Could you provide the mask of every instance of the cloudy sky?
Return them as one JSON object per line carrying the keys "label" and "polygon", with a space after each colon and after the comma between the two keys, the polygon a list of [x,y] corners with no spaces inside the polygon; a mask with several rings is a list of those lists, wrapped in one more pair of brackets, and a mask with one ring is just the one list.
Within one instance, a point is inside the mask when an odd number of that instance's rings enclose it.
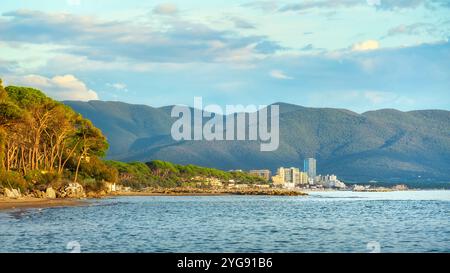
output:
{"label": "cloudy sky", "polygon": [[396,108],[402,110],[439,108],[450,110],[450,0],[324,0],[288,1],[214,0],[173,1],[169,2],[133,0],[45,0],[37,1],[15,0],[3,0],[0,9],[0,77],[8,84],[38,87],[57,100],[115,100],[157,106],[176,104],[193,104],[193,96],[202,96],[205,103],[228,104],[270,104],[276,102],[287,102],[306,106],[347,108],[359,112],[383,108]]}

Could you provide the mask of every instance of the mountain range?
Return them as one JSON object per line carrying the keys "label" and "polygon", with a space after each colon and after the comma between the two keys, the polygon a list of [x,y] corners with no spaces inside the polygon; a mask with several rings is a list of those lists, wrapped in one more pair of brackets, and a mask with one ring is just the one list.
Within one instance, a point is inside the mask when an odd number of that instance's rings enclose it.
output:
{"label": "mountain range", "polygon": [[226,170],[235,169],[269,169],[274,171],[281,166],[302,168],[304,159],[310,157],[317,158],[317,172],[323,174],[335,174],[344,181],[355,182],[380,181],[400,182],[419,181],[450,181],[450,111],[438,110],[425,110],[405,112],[392,109],[371,111],[360,114],[344,109],[320,108],[310,108],[284,103],[276,103],[280,108],[280,144],[278,150],[271,152],[261,152],[259,141],[173,141],[170,131],[175,119],[171,117],[171,106],[157,108],[144,105],[136,105],[119,102],[92,101],[88,102],[66,101],[64,103],[90,120],[107,136],[110,146],[107,157],[111,159],[125,161],[148,161],[158,159],[181,164],[193,164]]}

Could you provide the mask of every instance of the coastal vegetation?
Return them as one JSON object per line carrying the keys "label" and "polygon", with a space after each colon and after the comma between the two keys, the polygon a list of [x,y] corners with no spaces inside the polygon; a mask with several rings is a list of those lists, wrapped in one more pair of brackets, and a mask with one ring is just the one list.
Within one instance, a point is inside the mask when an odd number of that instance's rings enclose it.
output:
{"label": "coastal vegetation", "polygon": [[246,184],[252,185],[257,184],[267,184],[269,183],[260,177],[243,172],[235,171],[228,172],[216,169],[192,165],[186,165],[186,166],[158,160],[145,163],[138,162],[128,163],[113,161],[107,161],[106,164],[118,170],[120,180],[123,185],[137,189],[141,189],[147,187],[160,188],[189,187],[206,187],[218,185],[221,183]]}
{"label": "coastal vegetation", "polygon": [[0,79],[0,193],[13,191],[19,193],[33,195],[37,197],[46,196],[77,196],[72,192],[107,192],[107,184],[117,184],[127,188],[140,190],[146,188],[169,188],[184,187],[205,188],[217,186],[224,182],[240,184],[268,184],[262,178],[242,172],[229,172],[192,165],[185,166],[157,160],[146,163],[136,162],[130,163],[102,160],[110,146],[104,134],[88,120],[68,106],[52,99],[39,90],[27,87],[8,86],[4,88]]}
{"label": "coastal vegetation", "polygon": [[99,129],[94,126],[90,121],[84,118],[69,107],[46,96],[40,91],[32,88],[11,86],[3,88],[0,81],[0,185],[4,187],[17,188],[24,192],[37,188],[48,186],[66,179],[74,182],[99,181],[110,181],[115,182],[117,178],[117,171],[104,163],[100,158],[104,156],[108,146],[106,138]]}

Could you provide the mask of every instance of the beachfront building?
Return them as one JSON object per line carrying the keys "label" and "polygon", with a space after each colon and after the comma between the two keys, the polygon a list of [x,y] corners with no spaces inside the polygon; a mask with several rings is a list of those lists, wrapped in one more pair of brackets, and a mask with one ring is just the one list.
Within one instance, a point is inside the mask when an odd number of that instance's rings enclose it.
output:
{"label": "beachfront building", "polygon": [[284,181],[284,174],[283,176],[279,174],[278,174],[274,176],[273,175],[271,179],[272,181],[274,186],[278,187],[282,187],[283,186],[285,182]]}
{"label": "beachfront building", "polygon": [[266,180],[267,181],[269,181],[271,177],[271,171],[269,170],[264,169],[262,170],[250,170],[249,172],[250,174],[258,176]]}
{"label": "beachfront building", "polygon": [[309,158],[304,160],[304,170],[308,175],[309,177],[314,179],[317,175],[316,164],[317,164],[316,159],[312,158]]}
{"label": "beachfront building", "polygon": [[272,177],[273,184],[276,186],[280,186],[284,188],[293,188],[299,184],[300,184],[301,180],[301,173],[299,169],[293,167],[289,168],[281,167],[277,169],[277,173],[276,175]]}
{"label": "beachfront building", "polygon": [[307,185],[308,183],[309,178],[307,173],[305,172],[300,172],[299,177],[300,175],[299,184],[299,185],[304,186],[302,185]]}
{"label": "beachfront building", "polygon": [[297,168],[292,167],[290,168],[286,168],[280,167],[282,168],[279,168],[277,173],[283,173],[284,171],[284,179],[285,183],[291,183],[298,184],[300,181],[300,170]]}
{"label": "beachfront building", "polygon": [[345,189],[346,187],[346,185],[342,182],[338,180],[336,175],[326,175],[324,176],[320,176],[319,184],[326,188],[330,188]]}

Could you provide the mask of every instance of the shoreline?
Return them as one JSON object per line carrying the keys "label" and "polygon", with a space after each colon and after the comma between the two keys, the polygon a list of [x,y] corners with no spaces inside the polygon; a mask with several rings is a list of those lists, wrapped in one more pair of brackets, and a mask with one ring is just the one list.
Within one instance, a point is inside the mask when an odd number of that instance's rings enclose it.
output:
{"label": "shoreline", "polygon": [[136,191],[132,192],[113,192],[105,195],[94,197],[88,197],[80,199],[68,198],[58,198],[54,199],[29,197],[21,197],[16,199],[12,198],[0,197],[0,211],[17,209],[40,208],[62,207],[79,206],[87,205],[90,200],[96,200],[106,198],[123,197],[130,196],[128,197],[163,196],[227,196],[232,195],[263,196],[261,195],[270,196],[307,196],[308,194],[302,191],[276,190],[244,190],[222,191],[218,191],[214,190],[210,191],[197,191],[189,189],[179,190],[170,189],[162,191],[150,191],[146,192],[144,191],[140,192]]}
{"label": "shoreline", "polygon": [[114,197],[133,197],[158,196],[225,196],[232,195],[234,194],[226,193],[167,193],[147,192],[116,192],[109,195],[103,197],[105,198]]}
{"label": "shoreline", "polygon": [[[89,197],[81,199],[67,198],[52,199],[46,198],[23,197],[16,199],[0,197],[0,212],[7,210],[41,208],[64,207],[81,206],[88,205],[89,201],[107,198],[122,197],[134,197],[157,196],[174,196],[172,197],[181,196],[230,196],[234,195],[251,196],[306,196],[310,193],[321,192],[330,192],[335,190],[312,190],[304,189],[306,190],[293,192],[291,191],[283,191],[270,194],[270,192],[264,191],[232,191],[226,192],[222,191],[214,192],[178,192],[174,191],[158,192],[116,192],[98,197]],[[408,191],[426,191],[429,189],[409,189]],[[365,191],[368,192],[377,192],[375,191]]]}
{"label": "shoreline", "polygon": [[9,210],[19,209],[38,208],[64,207],[77,206],[82,206],[88,204],[87,199],[47,199],[49,198],[44,199],[40,198],[24,197],[17,199],[13,199],[2,197],[0,197],[0,211]]}

